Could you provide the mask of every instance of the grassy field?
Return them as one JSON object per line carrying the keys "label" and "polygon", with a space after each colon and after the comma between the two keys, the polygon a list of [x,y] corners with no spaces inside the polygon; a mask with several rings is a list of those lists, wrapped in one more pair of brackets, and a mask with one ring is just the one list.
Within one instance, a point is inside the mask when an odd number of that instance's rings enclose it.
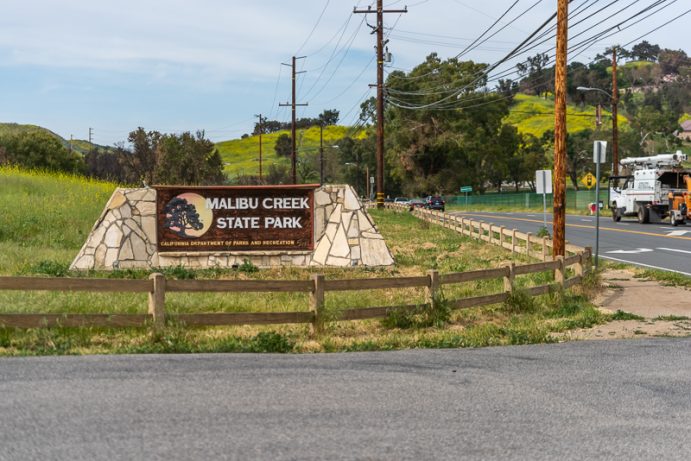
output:
{"label": "grassy field", "polygon": [[[220,142],[216,144],[225,164],[225,172],[231,179],[239,175],[258,175],[259,162],[259,136],[250,136],[244,139],[236,139]],[[275,152],[274,146],[278,137],[283,134],[290,136],[290,130],[283,130],[278,132],[262,135],[263,163],[264,172],[272,163],[288,165],[290,159],[278,157]],[[296,138],[298,153],[308,153],[317,152],[320,144],[320,135],[318,127],[312,127],[308,129],[298,130]],[[329,126],[324,128],[323,136],[325,149],[333,145],[339,140],[348,135],[358,138],[365,136],[363,131],[353,134],[349,127],[341,126]]]}
{"label": "grassy field", "polygon": [[[186,328],[170,324],[160,335],[145,329],[70,328],[25,330],[0,329],[0,355],[154,352],[251,351],[295,352],[368,350],[419,347],[451,347],[533,343],[554,341],[553,334],[579,326],[587,326],[608,320],[578,294],[555,294],[537,299],[526,298],[519,289],[516,295],[506,304],[455,312],[442,311],[431,320],[427,314],[390,318],[382,321],[330,322],[324,334],[315,338],[309,337],[306,326]],[[110,183],[88,181],[82,178],[2,168],[0,172],[0,231],[1,275],[38,275],[71,276],[67,268],[115,186]],[[179,278],[265,279],[307,279],[315,272],[324,273],[327,278],[355,278],[418,275],[434,268],[443,273],[501,266],[511,260],[511,254],[497,247],[480,243],[443,228],[423,222],[405,213],[373,210],[372,215],[394,254],[396,266],[384,269],[360,268],[280,268],[255,271],[227,270],[192,271],[182,268],[168,269],[165,276]],[[0,313],[146,313],[146,295],[1,291]],[[308,295],[291,293],[199,294],[171,293],[167,298],[167,310],[175,312],[307,311]],[[422,289],[408,289],[328,293],[326,299],[327,317],[336,318],[340,310],[346,308],[417,303],[424,303],[425,295]],[[446,286],[443,293],[445,300],[502,291],[502,280],[472,282]],[[549,283],[552,274],[521,275],[516,281],[519,288]],[[94,277],[147,278],[149,271],[129,271],[85,274]],[[526,262],[525,258],[517,255],[516,262]]]}

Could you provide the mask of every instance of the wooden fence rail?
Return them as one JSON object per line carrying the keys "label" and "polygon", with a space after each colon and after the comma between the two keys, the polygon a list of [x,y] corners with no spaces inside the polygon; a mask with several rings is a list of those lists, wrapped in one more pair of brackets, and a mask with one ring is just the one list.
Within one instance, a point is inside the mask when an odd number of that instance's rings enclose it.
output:
{"label": "wooden fence rail", "polygon": [[[27,328],[60,327],[134,327],[150,326],[159,330],[169,321],[192,326],[308,323],[314,332],[321,331],[326,320],[324,314],[326,293],[338,291],[418,288],[425,288],[426,299],[424,303],[414,304],[341,309],[336,319],[331,315],[329,321],[361,320],[387,317],[391,312],[416,312],[423,308],[433,308],[444,285],[456,284],[482,280],[503,279],[503,291],[486,295],[446,300],[453,309],[461,309],[504,302],[515,288],[515,276],[550,271],[554,274],[554,283],[527,288],[526,292],[533,296],[569,288],[580,283],[590,264],[591,254],[590,249],[567,244],[566,249],[570,255],[552,260],[547,251],[552,245],[550,240],[483,222],[433,211],[417,209],[413,213],[424,220],[438,224],[468,236],[499,245],[515,253],[521,253],[543,261],[519,266],[512,263],[500,268],[446,274],[430,271],[425,276],[328,280],[321,274],[314,274],[310,280],[169,280],[159,273],[151,274],[149,280],[127,280],[80,278],[0,277],[0,290],[116,292],[148,293],[148,314],[19,314],[0,314],[0,327]],[[237,293],[258,292],[300,292],[309,294],[308,310],[291,312],[186,313],[166,313],[166,294],[171,292],[233,292]],[[407,211],[407,207],[387,204],[391,208]],[[566,269],[573,266],[573,276],[568,279]]]}
{"label": "wooden fence rail", "polygon": [[[498,245],[509,250],[513,253],[518,253],[546,261],[552,259],[549,249],[553,248],[553,241],[549,238],[536,236],[531,233],[526,233],[482,221],[478,221],[461,216],[456,216],[440,211],[421,208],[413,208],[412,214],[425,221],[441,225],[475,239]],[[567,242],[565,247],[567,254],[575,255],[584,252],[591,252],[588,247],[584,248]],[[385,203],[385,207],[400,211],[409,211],[409,207],[401,204]]]}
{"label": "wooden fence rail", "polygon": [[[315,332],[322,329],[326,293],[338,291],[414,288],[425,288],[427,302],[415,304],[343,309],[332,321],[382,318],[393,312],[412,312],[424,308],[431,308],[443,286],[481,280],[504,279],[503,292],[474,297],[448,300],[453,309],[460,309],[503,302],[514,289],[515,276],[554,270],[555,283],[525,289],[532,295],[544,294],[554,289],[564,289],[579,283],[589,262],[589,253],[583,252],[565,259],[522,265],[510,264],[504,267],[466,272],[443,274],[433,271],[424,276],[386,278],[327,280],[320,274],[314,275],[311,280],[276,281],[270,280],[168,280],[161,274],[152,274],[149,280],[123,280],[78,278],[0,277],[0,290],[40,291],[148,292],[148,314],[0,314],[0,327],[29,328],[56,327],[133,327],[151,326],[156,329],[161,328],[169,321],[192,326],[308,323]],[[191,313],[166,313],[166,294],[170,292],[301,292],[309,294],[309,311],[285,312]],[[564,269],[574,265],[574,276],[566,279]]]}

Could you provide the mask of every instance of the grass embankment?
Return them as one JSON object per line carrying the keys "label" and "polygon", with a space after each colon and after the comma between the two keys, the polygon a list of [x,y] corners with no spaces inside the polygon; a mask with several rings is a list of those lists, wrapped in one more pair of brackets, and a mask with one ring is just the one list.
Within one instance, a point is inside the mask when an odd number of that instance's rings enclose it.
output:
{"label": "grass embankment", "polygon": [[[224,171],[230,180],[239,175],[257,175],[259,166],[259,135],[254,135],[241,139],[236,139],[220,142],[216,144],[225,164]],[[283,134],[290,136],[290,130],[284,130],[273,133],[269,133],[262,136],[262,151],[263,169],[265,173],[271,163],[289,165],[289,159],[284,157],[277,157],[274,146],[279,136]],[[318,152],[320,144],[320,130],[317,126],[306,129],[297,130],[296,141],[299,156]],[[325,150],[344,137],[349,135],[355,138],[360,138],[364,136],[364,132],[353,133],[350,127],[342,126],[326,126],[323,131],[323,138]]]}
{"label": "grass embankment", "polygon": [[[452,347],[534,343],[553,341],[551,333],[605,321],[607,317],[595,310],[582,295],[560,294],[534,299],[523,297],[520,290],[507,304],[450,312],[443,299],[434,315],[395,316],[385,320],[328,323],[324,334],[315,338],[309,337],[307,326],[297,325],[191,328],[170,325],[159,335],[147,329],[68,328],[24,330],[0,329],[0,355],[153,352],[273,351],[284,352],[369,350],[420,347]],[[5,168],[0,170],[0,250],[3,254],[0,275],[68,275],[67,267],[77,252],[115,185],[66,176],[39,174]],[[509,261],[512,256],[505,250],[469,239],[449,230],[423,222],[407,214],[374,210],[372,214],[396,258],[396,267],[387,269],[287,268],[254,271],[252,265],[239,270],[192,271],[182,268],[167,269],[166,276],[176,278],[271,279],[308,279],[312,273],[321,272],[328,278],[355,278],[418,275],[435,268],[442,273],[496,267]],[[0,313],[146,313],[146,294],[113,294],[0,291]],[[307,311],[308,295],[299,293],[195,294],[170,293],[166,300],[166,311],[177,313],[263,311]],[[426,296],[421,288],[356,292],[329,292],[326,296],[327,317],[335,318],[343,308],[422,303]],[[444,299],[493,293],[502,291],[502,280],[492,280],[444,286]],[[552,275],[544,273],[517,277],[517,287],[533,286],[550,282]],[[100,277],[147,278],[149,271],[140,270],[86,275]]]}

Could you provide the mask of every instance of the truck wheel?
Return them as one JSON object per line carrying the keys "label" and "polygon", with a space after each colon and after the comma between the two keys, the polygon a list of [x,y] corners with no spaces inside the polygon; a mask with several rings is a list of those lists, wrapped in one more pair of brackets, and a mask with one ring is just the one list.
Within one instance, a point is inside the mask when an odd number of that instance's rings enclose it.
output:
{"label": "truck wheel", "polygon": [[649,210],[644,206],[639,204],[638,209],[638,221],[640,224],[644,224],[649,222]]}
{"label": "truck wheel", "polygon": [[621,214],[619,210],[616,206],[616,204],[615,203],[612,209],[612,213],[613,221],[616,222],[620,222],[621,220]]}

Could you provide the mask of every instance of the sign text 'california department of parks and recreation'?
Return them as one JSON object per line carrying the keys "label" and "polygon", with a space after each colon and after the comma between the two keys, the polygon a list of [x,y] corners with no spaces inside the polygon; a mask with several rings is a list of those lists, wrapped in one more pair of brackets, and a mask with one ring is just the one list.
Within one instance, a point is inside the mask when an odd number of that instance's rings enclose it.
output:
{"label": "sign text 'california department of parks and recreation'", "polygon": [[314,190],[319,185],[297,185],[289,186],[196,187],[174,186],[156,186],[157,196],[157,231],[159,251],[196,252],[200,251],[313,250],[313,237]]}

